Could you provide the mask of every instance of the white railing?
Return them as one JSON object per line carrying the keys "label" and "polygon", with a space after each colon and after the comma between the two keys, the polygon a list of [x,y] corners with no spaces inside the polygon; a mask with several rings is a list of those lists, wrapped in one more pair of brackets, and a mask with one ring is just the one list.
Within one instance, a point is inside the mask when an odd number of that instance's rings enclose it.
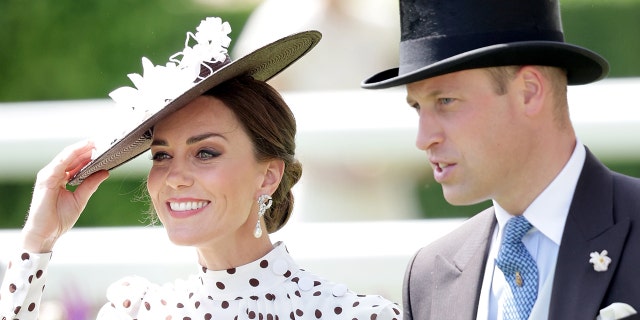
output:
{"label": "white railing", "polygon": [[[301,265],[316,273],[347,284],[356,291],[382,294],[400,303],[400,289],[406,263],[414,251],[457,226],[462,220],[416,220],[418,210],[412,189],[415,176],[428,174],[425,156],[414,148],[417,116],[404,102],[404,89],[392,89],[377,91],[352,91],[284,93],[298,120],[298,155],[304,166],[303,178],[295,188],[296,204],[291,223],[272,237],[274,241],[283,240]],[[102,303],[106,285],[122,276],[134,273],[161,282],[184,276],[194,270],[195,256],[191,249],[175,247],[169,243],[162,228],[121,228],[74,229],[58,243],[51,266],[47,299],[58,300],[69,283],[74,283],[94,303]],[[65,145],[107,131],[114,120],[113,104],[108,99],[27,103],[5,103],[0,106],[0,179],[29,179]],[[640,160],[640,79],[610,79],[589,85],[569,88],[570,111],[579,137],[600,159]],[[143,156],[114,171],[112,179],[125,176],[143,177],[150,163]],[[17,243],[17,230],[0,231],[0,262]]]}

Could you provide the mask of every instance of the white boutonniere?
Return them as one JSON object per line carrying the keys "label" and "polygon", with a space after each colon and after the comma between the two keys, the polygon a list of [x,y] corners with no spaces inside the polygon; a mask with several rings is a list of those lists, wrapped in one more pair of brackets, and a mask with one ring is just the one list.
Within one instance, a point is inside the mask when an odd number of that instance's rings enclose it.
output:
{"label": "white boutonniere", "polygon": [[611,262],[611,258],[607,256],[608,254],[607,250],[603,250],[601,253],[595,252],[590,253],[590,257],[589,263],[593,264],[593,267],[595,271],[600,272],[607,271],[608,267]]}

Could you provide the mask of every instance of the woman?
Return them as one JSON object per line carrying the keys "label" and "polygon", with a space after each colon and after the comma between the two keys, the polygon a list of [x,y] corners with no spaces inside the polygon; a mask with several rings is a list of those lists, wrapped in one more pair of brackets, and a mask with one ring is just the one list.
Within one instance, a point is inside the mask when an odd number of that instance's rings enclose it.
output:
{"label": "woman", "polygon": [[[293,203],[291,188],[301,176],[301,165],[294,157],[296,124],[291,111],[278,93],[265,82],[311,49],[320,38],[318,32],[308,32],[281,39],[233,62],[226,57],[226,35],[229,26],[209,17],[199,26],[196,35],[188,33],[199,43],[192,48],[187,45],[173,65],[154,66],[144,59],[144,79],[131,75],[138,88],[117,89],[111,96],[119,103],[131,108],[143,117],[105,148],[89,142],[69,146],[38,174],[29,215],[22,233],[24,250],[11,261],[0,294],[0,319],[36,319],[45,281],[46,269],[55,241],[74,225],[89,198],[112,169],[150,148],[153,164],[148,176],[147,187],[157,217],[164,226],[171,241],[176,244],[195,247],[198,255],[199,273],[187,279],[160,286],[138,277],[128,277],[111,285],[107,291],[108,302],[99,310],[98,319],[401,319],[397,305],[379,296],[357,295],[344,287],[300,269],[281,243],[271,244],[268,234],[282,227],[290,216]],[[193,66],[193,52],[212,52],[211,48],[218,50],[196,64],[200,72],[182,92],[167,92],[159,87],[173,89],[185,84],[175,80],[181,77],[190,78],[181,72]],[[79,185],[73,192],[66,189],[67,183]],[[146,84],[159,84],[153,91]],[[134,110],[144,104],[145,110]]]}

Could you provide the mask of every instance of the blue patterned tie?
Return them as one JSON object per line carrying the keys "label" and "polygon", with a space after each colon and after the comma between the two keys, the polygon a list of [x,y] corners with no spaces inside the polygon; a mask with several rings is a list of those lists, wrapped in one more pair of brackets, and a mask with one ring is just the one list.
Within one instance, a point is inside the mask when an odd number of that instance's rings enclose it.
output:
{"label": "blue patterned tie", "polygon": [[517,216],[512,218],[507,222],[505,227],[503,241],[496,260],[497,265],[503,273],[508,283],[511,290],[511,294],[508,298],[503,308],[503,315],[505,320],[524,320],[528,319],[532,308],[536,300],[538,291],[538,270],[535,262],[527,250],[522,241],[522,237],[533,227],[523,216]]}

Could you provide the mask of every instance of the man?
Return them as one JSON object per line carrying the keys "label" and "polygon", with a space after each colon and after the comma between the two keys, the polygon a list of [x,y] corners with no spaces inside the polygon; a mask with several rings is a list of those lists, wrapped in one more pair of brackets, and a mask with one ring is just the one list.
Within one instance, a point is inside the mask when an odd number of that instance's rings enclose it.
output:
{"label": "man", "polygon": [[481,1],[461,0],[400,0],[401,33],[400,67],[376,74],[362,83],[363,88],[375,89],[406,85],[408,103],[420,115],[416,146],[427,153],[436,181],[441,184],[446,201],[455,205],[467,205],[491,199],[494,206],[477,214],[452,233],[418,251],[408,266],[403,287],[405,319],[617,319],[634,315],[640,304],[640,232],[636,224],[640,221],[640,180],[611,172],[600,163],[576,137],[568,114],[567,85],[586,84],[603,78],[608,71],[608,63],[595,52],[564,42],[558,0]]}

